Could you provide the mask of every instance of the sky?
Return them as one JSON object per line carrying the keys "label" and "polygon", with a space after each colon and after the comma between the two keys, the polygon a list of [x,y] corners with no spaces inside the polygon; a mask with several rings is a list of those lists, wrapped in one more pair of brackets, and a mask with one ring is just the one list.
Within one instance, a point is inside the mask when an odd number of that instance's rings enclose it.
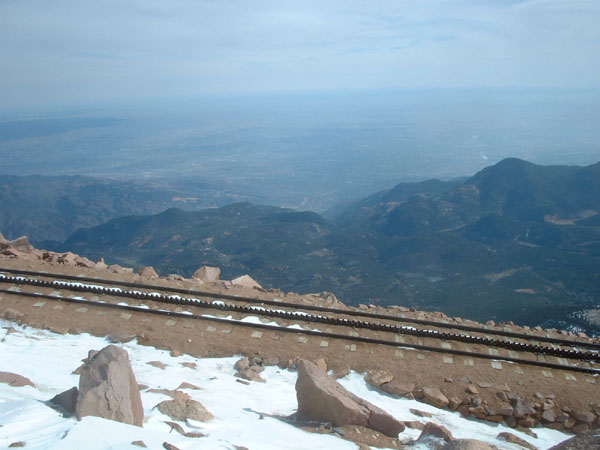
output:
{"label": "sky", "polygon": [[26,108],[92,104],[98,102],[215,94],[250,94],[355,89],[498,87],[600,87],[600,4],[598,0],[380,0],[308,0],[296,1],[266,0],[100,0],[1,0],[0,7],[0,103],[5,108]]}

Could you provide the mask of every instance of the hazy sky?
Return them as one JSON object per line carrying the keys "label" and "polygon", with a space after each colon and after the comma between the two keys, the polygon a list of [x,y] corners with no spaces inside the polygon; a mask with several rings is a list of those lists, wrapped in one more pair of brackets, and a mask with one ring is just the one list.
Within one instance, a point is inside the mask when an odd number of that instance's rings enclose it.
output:
{"label": "hazy sky", "polygon": [[361,1],[349,0],[257,1],[229,0],[0,0],[0,108],[27,108],[152,97],[187,96],[208,93],[250,93],[349,88],[461,87],[468,86],[539,86],[600,87],[600,0],[421,0]]}

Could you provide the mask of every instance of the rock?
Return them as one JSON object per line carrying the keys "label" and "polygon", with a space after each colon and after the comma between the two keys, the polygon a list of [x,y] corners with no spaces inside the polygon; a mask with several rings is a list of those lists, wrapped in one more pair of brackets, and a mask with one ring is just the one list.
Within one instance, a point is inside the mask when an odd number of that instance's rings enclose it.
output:
{"label": "rock", "polygon": [[23,318],[24,314],[18,311],[16,311],[12,309],[6,309],[2,315],[2,316],[5,320],[14,322],[17,321],[21,320]]}
{"label": "rock", "polygon": [[584,423],[589,424],[593,423],[596,417],[593,413],[587,411],[583,411],[575,410],[571,412],[571,416],[578,421]]}
{"label": "rock", "polygon": [[137,383],[129,361],[127,351],[113,345],[109,345],[91,357],[82,369],[79,384],[79,393],[75,409],[78,419],[90,415],[139,426],[143,425],[143,407]]}
{"label": "rock", "polygon": [[334,426],[355,425],[366,426],[390,436],[395,437],[405,429],[404,425],[386,412],[349,392],[333,379],[311,362],[306,360],[299,360],[298,365],[298,378],[296,384],[296,390],[298,403],[297,418],[301,421],[308,421],[331,422]]}
{"label": "rock", "polygon": [[403,383],[396,379],[393,380],[380,386],[380,389],[390,394],[394,395],[403,396],[407,396],[412,395],[416,388],[415,384],[407,383]]}
{"label": "rock", "polygon": [[529,404],[523,401],[518,398],[515,398],[510,402],[514,410],[513,414],[515,418],[520,419],[525,417],[536,413],[535,409]]}
{"label": "rock", "polygon": [[234,369],[239,372],[240,371],[244,370],[250,367],[250,361],[248,358],[244,357],[237,361],[234,365]]}
{"label": "rock", "polygon": [[322,358],[317,359],[319,360],[314,361],[314,362],[321,371],[326,372],[327,372],[327,366],[326,361]]}
{"label": "rock", "polygon": [[115,264],[108,266],[108,269],[114,273],[119,274],[132,274],[134,269],[130,268],[122,267],[122,266]]}
{"label": "rock", "polygon": [[78,256],[75,260],[75,265],[80,267],[91,268],[95,267],[95,263],[90,260],[89,259],[84,257]]}
{"label": "rock", "polygon": [[422,443],[431,439],[432,438],[440,439],[446,442],[450,442],[454,440],[452,434],[449,430],[442,426],[431,422],[427,422],[424,427],[422,432],[416,442],[418,443]]}
{"label": "rock", "polygon": [[471,395],[479,395],[479,391],[476,386],[471,384],[465,390],[465,392]]}
{"label": "rock", "polygon": [[538,423],[538,420],[533,416],[528,416],[518,420],[518,424],[522,426],[527,428],[531,428],[535,427]]}
{"label": "rock", "polygon": [[149,361],[151,362],[147,362],[147,364],[164,370],[164,369],[168,366],[160,361]]}
{"label": "rock", "polygon": [[538,450],[538,448],[521,438],[511,433],[507,432],[502,432],[497,435],[497,439],[507,441],[505,442],[513,443],[530,450]]}
{"label": "rock", "polygon": [[167,450],[180,450],[179,448],[174,445],[167,442],[163,442],[163,448],[165,448]]}
{"label": "rock", "polygon": [[50,400],[53,403],[62,407],[70,413],[75,413],[78,394],[79,392],[77,387],[72,387],[72,388],[57,395]]}
{"label": "rock", "polygon": [[485,420],[492,422],[499,423],[503,421],[504,420],[504,416],[500,415],[496,415],[488,414],[485,418]]}
{"label": "rock", "polygon": [[423,390],[423,401],[439,408],[445,408],[449,403],[448,399],[440,390],[436,388],[424,387]]}
{"label": "rock", "polygon": [[13,442],[7,447],[12,448],[21,448],[26,446],[26,442],[22,441],[16,441],[18,442]]}
{"label": "rock", "polygon": [[33,252],[34,248],[29,242],[27,236],[22,236],[18,238],[11,241],[3,240],[3,242],[0,242],[0,249],[11,247],[19,252],[28,253]]}
{"label": "rock", "polygon": [[219,280],[221,272],[220,268],[207,266],[203,266],[198,269],[192,274],[192,278],[205,282],[213,282]]}
{"label": "rock", "polygon": [[423,411],[416,409],[410,408],[409,411],[413,414],[419,417],[427,418],[431,418],[434,416],[431,413]]}
{"label": "rock", "polygon": [[201,388],[193,384],[187,382],[183,382],[175,389],[187,389],[196,390],[200,390]]}
{"label": "rock", "polygon": [[448,407],[453,410],[457,410],[457,409],[461,404],[461,400],[458,398],[453,396],[453,397],[450,398],[449,401]]}
{"label": "rock", "polygon": [[244,275],[234,279],[231,281],[233,285],[235,285],[244,287],[249,288],[254,288],[256,287],[262,289],[262,288],[259,283],[258,283],[248,275]]}
{"label": "rock", "polygon": [[406,427],[414,429],[423,430],[424,428],[424,424],[418,421],[405,421],[403,422]]}
{"label": "rock", "polygon": [[514,410],[511,406],[507,406],[497,409],[488,411],[490,415],[500,415],[505,417],[512,416]]}
{"label": "rock", "polygon": [[458,439],[444,445],[440,450],[497,450],[497,447],[493,446],[481,441],[472,439]]}
{"label": "rock", "polygon": [[57,261],[59,264],[74,265],[76,260],[79,256],[71,252],[67,252],[60,255]]}
{"label": "rock", "polygon": [[238,372],[236,375],[239,379],[240,378],[252,381],[261,382],[263,383],[266,382],[260,375],[258,371],[257,371],[252,368],[248,368]]}
{"label": "rock", "polygon": [[107,269],[108,267],[105,262],[104,259],[105,258],[101,258],[96,262],[95,267],[95,268],[100,269]]}
{"label": "rock", "polygon": [[147,448],[146,444],[141,440],[136,440],[138,441],[132,441],[131,444],[132,445],[141,447],[146,448]]}
{"label": "rock", "polygon": [[571,430],[573,433],[578,434],[590,430],[590,426],[588,424],[582,423],[578,423],[578,424],[572,427]]}
{"label": "rock", "polygon": [[391,382],[395,378],[389,372],[385,371],[379,371],[369,370],[365,376],[365,381],[375,387],[379,388],[383,384]]}
{"label": "rock", "polygon": [[550,448],[549,450],[595,450],[600,449],[600,433],[598,433],[598,429],[593,431],[584,432],[562,442]]}
{"label": "rock", "polygon": [[135,334],[129,333],[122,331],[117,331],[110,333],[107,337],[110,342],[115,343],[126,343],[138,337]]}
{"label": "rock", "polygon": [[556,416],[553,410],[546,410],[542,413],[541,418],[543,422],[548,422],[552,423],[556,421]]}
{"label": "rock", "polygon": [[205,435],[201,433],[197,432],[188,432],[184,430],[182,426],[175,422],[167,421],[163,422],[165,423],[171,427],[171,431],[174,429],[180,434],[186,437],[196,438],[205,437]]}
{"label": "rock", "polygon": [[179,421],[185,421],[189,419],[205,422],[213,419],[214,417],[201,403],[190,398],[180,399],[166,400],[156,405],[160,412],[167,415],[173,419]]}
{"label": "rock", "polygon": [[0,372],[0,383],[5,383],[13,387],[20,387],[29,386],[36,387],[31,380],[21,375],[9,372]]}
{"label": "rock", "polygon": [[139,275],[148,278],[158,278],[159,276],[158,274],[152,266],[146,266],[139,269]]}

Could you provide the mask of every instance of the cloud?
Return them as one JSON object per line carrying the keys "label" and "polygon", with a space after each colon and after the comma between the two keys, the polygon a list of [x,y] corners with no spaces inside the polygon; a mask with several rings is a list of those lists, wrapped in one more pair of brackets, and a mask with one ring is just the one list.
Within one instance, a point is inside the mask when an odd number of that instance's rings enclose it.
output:
{"label": "cloud", "polygon": [[339,88],[447,87],[459,86],[599,86],[600,3],[595,0],[530,0],[526,1],[472,0],[402,0],[374,2],[350,0],[312,1],[252,1],[176,0],[167,3],[155,0],[106,0],[99,2],[80,0],[30,1],[6,0],[0,3],[0,41],[1,63],[0,94],[11,105],[85,101],[125,97],[187,95],[214,92],[259,92]]}

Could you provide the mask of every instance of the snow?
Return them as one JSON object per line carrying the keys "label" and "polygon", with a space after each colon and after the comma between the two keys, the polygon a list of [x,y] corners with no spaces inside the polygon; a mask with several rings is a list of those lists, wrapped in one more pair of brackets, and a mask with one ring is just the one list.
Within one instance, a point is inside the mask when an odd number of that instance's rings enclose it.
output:
{"label": "snow", "polygon": [[[142,428],[94,417],[84,417],[81,421],[63,416],[46,403],[51,397],[79,384],[79,376],[71,374],[92,349],[98,350],[109,344],[108,340],[88,335],[63,335],[21,326],[0,320],[0,352],[1,370],[16,373],[30,378],[36,386],[12,387],[0,382],[0,448],[6,448],[12,442],[25,441],[27,449],[137,449],[130,443],[140,439],[150,448],[161,449],[165,441],[182,448],[235,449],[234,445],[263,450],[276,449],[356,449],[357,445],[332,435],[323,435],[306,432],[285,421],[297,408],[295,388],[296,373],[273,366],[266,367],[261,375],[267,382],[247,385],[236,382],[233,366],[239,357],[197,359],[187,355],[172,357],[169,352],[131,342],[118,345],[127,350],[138,382],[151,388],[176,389],[183,381],[199,386],[200,390],[184,389],[192,398],[202,403],[216,418],[206,423],[191,421],[179,424],[186,430],[203,433],[205,437],[189,438],[179,434],[163,421],[173,421],[153,407],[170,397],[163,394],[141,391],[145,420]],[[361,374],[352,372],[340,381],[350,391],[387,411],[400,420],[422,420],[408,411],[413,408],[432,413],[434,421],[447,427],[456,436],[483,440],[504,449],[519,449],[521,447],[494,439],[499,432],[510,431],[541,449],[546,449],[567,438],[566,434],[540,428],[535,430],[540,438],[536,439],[503,426],[464,419],[458,414],[411,400],[393,398],[368,387]],[[418,438],[419,431],[408,428],[399,438]],[[150,361],[160,361],[167,365],[165,370],[146,364]],[[12,326],[17,331],[7,335],[6,330]],[[194,363],[197,367],[192,369],[181,363]],[[423,445],[410,447],[414,449],[428,449]]]}

